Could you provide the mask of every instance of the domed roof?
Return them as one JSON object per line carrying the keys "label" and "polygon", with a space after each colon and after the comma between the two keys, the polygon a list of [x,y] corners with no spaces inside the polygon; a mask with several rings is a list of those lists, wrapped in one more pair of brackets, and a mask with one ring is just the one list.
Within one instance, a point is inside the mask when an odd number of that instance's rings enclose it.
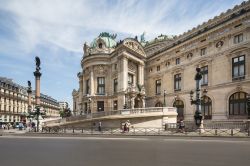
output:
{"label": "domed roof", "polygon": [[95,48],[97,47],[99,43],[97,42],[100,40],[104,41],[106,47],[111,48],[115,47],[117,44],[116,40],[115,42],[116,34],[112,34],[112,35],[106,32],[104,32],[102,33],[96,38],[94,40],[90,45],[90,47]]}

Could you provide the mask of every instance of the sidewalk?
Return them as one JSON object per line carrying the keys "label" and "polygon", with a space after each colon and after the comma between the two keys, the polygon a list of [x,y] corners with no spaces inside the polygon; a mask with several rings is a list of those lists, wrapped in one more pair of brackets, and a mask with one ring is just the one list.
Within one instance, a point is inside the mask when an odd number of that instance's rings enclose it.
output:
{"label": "sidewalk", "polygon": [[8,129],[3,130],[5,129],[0,129],[0,135],[16,134],[24,134],[28,132],[28,129],[24,130],[15,129],[11,129],[7,130]]}

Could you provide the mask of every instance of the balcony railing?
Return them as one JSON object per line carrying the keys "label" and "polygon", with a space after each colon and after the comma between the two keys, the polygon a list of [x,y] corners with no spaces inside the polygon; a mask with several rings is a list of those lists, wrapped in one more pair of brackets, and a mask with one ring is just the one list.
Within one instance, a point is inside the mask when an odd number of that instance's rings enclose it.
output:
{"label": "balcony railing", "polygon": [[98,118],[107,116],[120,115],[135,115],[151,113],[162,112],[176,112],[175,108],[171,107],[150,107],[146,108],[141,108],[129,109],[125,109],[114,111],[108,111],[96,112],[88,114],[79,115],[66,118],[66,121],[74,121],[87,119]]}

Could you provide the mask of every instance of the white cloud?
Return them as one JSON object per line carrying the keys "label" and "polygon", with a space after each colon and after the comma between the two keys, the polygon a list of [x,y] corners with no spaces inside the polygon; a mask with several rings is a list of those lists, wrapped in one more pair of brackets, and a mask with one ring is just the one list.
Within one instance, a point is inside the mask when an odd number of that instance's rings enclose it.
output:
{"label": "white cloud", "polygon": [[[204,1],[198,3],[172,0],[164,1],[148,1],[126,0],[111,1],[83,0],[63,0],[65,1],[58,0],[35,0],[37,1],[29,0],[22,1],[18,0],[5,1],[5,3],[0,8],[9,11],[15,15],[19,27],[13,27],[24,50],[29,51],[34,49],[38,44],[45,43],[49,43],[54,44],[67,50],[82,53],[82,44],[86,41],[90,42],[96,35],[104,30],[133,35],[139,35],[146,30],[148,38],[152,38],[157,34],[163,33],[172,35],[179,34],[206,20],[223,8],[223,4],[218,7],[216,5],[221,2],[208,3],[202,6],[201,5]],[[196,15],[192,16],[189,15],[190,10],[197,10]],[[190,24],[190,17],[193,18]]]}

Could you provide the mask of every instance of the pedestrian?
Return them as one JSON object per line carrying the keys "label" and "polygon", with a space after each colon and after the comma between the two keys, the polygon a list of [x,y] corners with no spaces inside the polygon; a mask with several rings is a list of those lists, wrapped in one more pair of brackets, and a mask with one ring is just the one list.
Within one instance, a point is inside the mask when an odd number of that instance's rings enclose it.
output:
{"label": "pedestrian", "polygon": [[13,128],[14,130],[16,127],[16,123],[14,119]]}
{"label": "pedestrian", "polygon": [[127,120],[127,132],[129,132],[130,126],[131,125],[129,120]]}
{"label": "pedestrian", "polygon": [[11,125],[9,122],[7,125],[7,129],[8,131]]}
{"label": "pedestrian", "polygon": [[99,120],[98,127],[99,132],[103,131],[102,130],[102,122],[100,121]]}
{"label": "pedestrian", "polygon": [[127,122],[125,122],[123,126],[123,132],[126,132],[127,130]]}
{"label": "pedestrian", "polygon": [[185,125],[183,119],[180,120],[179,128],[180,132],[184,132],[183,131],[185,127]]}

